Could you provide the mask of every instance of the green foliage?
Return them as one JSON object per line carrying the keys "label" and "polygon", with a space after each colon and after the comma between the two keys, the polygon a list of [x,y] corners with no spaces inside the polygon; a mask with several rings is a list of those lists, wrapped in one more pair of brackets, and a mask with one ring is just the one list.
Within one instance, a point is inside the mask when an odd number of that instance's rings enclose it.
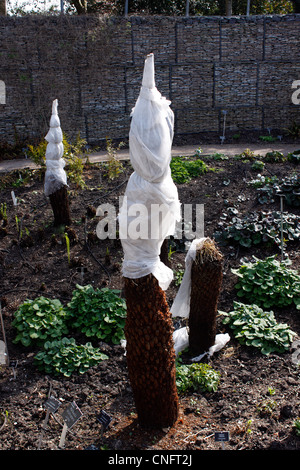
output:
{"label": "green foliage", "polygon": [[75,141],[70,144],[67,138],[63,133],[64,156],[63,157],[66,162],[66,169],[68,180],[74,183],[77,187],[82,189],[86,187],[83,177],[84,163],[83,157],[86,156],[88,159],[88,155],[86,153],[86,146],[87,142],[79,136],[80,134],[77,135]]}
{"label": "green foliage", "polygon": [[261,204],[266,203],[274,202],[275,196],[280,194],[284,196],[284,202],[289,206],[297,207],[300,206],[300,174],[292,174],[280,179],[275,175],[271,177],[264,176],[260,175],[255,179],[250,181],[249,184],[256,188],[258,193],[258,200]]}
{"label": "green foliage", "polygon": [[20,342],[25,346],[38,345],[43,345],[47,341],[59,338],[68,332],[65,322],[66,316],[63,306],[58,299],[48,299],[42,296],[33,300],[26,300],[18,309],[15,313],[12,325],[17,330],[17,334],[14,340],[14,344]]}
{"label": "green foliage", "polygon": [[87,343],[84,345],[78,345],[74,338],[67,338],[65,337],[60,340],[48,341],[44,344],[44,349],[36,354],[34,360],[36,366],[47,374],[52,373],[56,375],[62,374],[66,377],[70,377],[74,372],[81,374],[85,373],[89,368],[104,360],[108,359],[108,356],[100,352],[99,348],[94,348],[91,343]]}
{"label": "green foliage", "polygon": [[261,307],[268,308],[275,306],[280,307],[284,307],[294,303],[300,311],[300,276],[297,271],[289,268],[292,262],[288,259],[279,262],[274,255],[263,260],[254,257],[255,261],[242,264],[238,269],[232,269],[232,272],[238,276],[239,280],[236,285],[237,295],[250,303],[255,303]]}
{"label": "green foliage", "polygon": [[259,139],[265,142],[272,142],[276,141],[276,138],[272,137],[274,136],[268,135],[266,136],[260,136]]}
{"label": "green foliage", "polygon": [[298,139],[300,136],[300,125],[294,121],[291,126],[287,129],[286,128],[287,135],[294,139]]}
{"label": "green foliage", "polygon": [[260,160],[256,160],[252,165],[251,168],[254,170],[259,171],[263,169],[265,165],[265,163],[264,162]]}
{"label": "green foliage", "polygon": [[72,298],[67,307],[68,320],[72,325],[72,327],[79,330],[88,337],[97,338],[106,341],[110,341],[115,344],[119,344],[120,340],[124,338],[124,330],[126,315],[126,301],[119,296],[120,291],[106,288],[100,289],[95,289],[90,285],[83,286],[77,285],[73,293]]}
{"label": "green foliage", "polygon": [[294,424],[296,435],[300,437],[300,419],[296,419],[293,424]]}
{"label": "green foliage", "polygon": [[210,392],[214,392],[218,389],[220,378],[220,373],[216,371],[209,365],[204,363],[182,364],[179,357],[176,366],[176,381],[177,389],[179,393],[184,393],[191,390],[195,391]]}
{"label": "green foliage", "polygon": [[[66,171],[68,179],[80,188],[84,188],[85,184],[83,177],[84,162],[82,157],[86,154],[86,141],[80,137],[79,133],[73,143],[69,143],[67,136],[63,133],[63,139],[64,151],[63,158],[66,163]],[[38,145],[28,145],[27,155],[35,164],[43,169],[46,169],[46,150],[48,143],[44,138]]]}
{"label": "green foliage", "polygon": [[235,159],[245,161],[255,161],[260,156],[254,154],[254,152],[247,148],[242,153],[235,156]]}
{"label": "green foliage", "polygon": [[179,264],[178,263],[177,268],[174,273],[174,280],[175,284],[177,287],[181,284],[184,274],[185,271],[181,264]]}
{"label": "green foliage", "polygon": [[264,400],[258,404],[257,407],[257,411],[262,417],[267,416],[274,416],[274,414],[278,406],[277,402],[274,400]]}
{"label": "green foliage", "polygon": [[282,353],[289,349],[295,335],[295,333],[291,330],[287,324],[277,323],[272,311],[266,312],[256,305],[248,305],[234,301],[234,310],[228,313],[224,312],[220,312],[224,317],[222,322],[231,328],[236,339],[243,345],[251,346],[259,349],[262,354],[267,355],[273,352]]}
{"label": "green foliage", "polygon": [[46,167],[45,158],[46,150],[48,143],[47,141],[43,139],[38,145],[28,145],[27,151],[27,155],[36,165],[41,167],[45,169]]}
{"label": "green foliage", "polygon": [[206,165],[203,161],[199,159],[195,160],[190,160],[184,157],[173,157],[170,163],[172,177],[175,183],[182,184],[189,182],[192,178],[196,178],[201,175],[205,174],[208,170]]}
{"label": "green foliage", "polygon": [[68,263],[70,264],[71,261],[70,256],[70,240],[67,233],[64,234],[65,236],[66,247],[67,249]]}
{"label": "green foliage", "polygon": [[287,160],[292,163],[297,164],[300,162],[300,150],[295,150],[297,151],[291,152],[287,155]]}
{"label": "green foliage", "polygon": [[[221,217],[218,226],[221,229],[215,232],[214,237],[217,241],[235,244],[239,244],[244,247],[250,247],[254,245],[268,243],[266,244],[280,246],[281,242],[281,213],[278,211],[256,211],[248,213],[246,216],[239,216],[239,212],[236,208],[230,207],[225,214]],[[283,211],[282,220],[284,242],[299,240],[300,234],[300,225],[298,216]]]}
{"label": "green foliage", "polygon": [[113,144],[111,139],[106,138],[106,146],[108,158],[108,163],[106,164],[105,165],[107,169],[107,175],[110,180],[112,180],[119,176],[119,175],[123,170],[123,164],[117,156],[117,152],[126,144],[124,142],[120,142],[119,145],[115,148]]}
{"label": "green foliage", "polygon": [[273,163],[281,163],[287,160],[286,159],[286,158],[282,152],[278,151],[269,151],[271,152],[267,152],[264,158],[265,163],[266,162]]}

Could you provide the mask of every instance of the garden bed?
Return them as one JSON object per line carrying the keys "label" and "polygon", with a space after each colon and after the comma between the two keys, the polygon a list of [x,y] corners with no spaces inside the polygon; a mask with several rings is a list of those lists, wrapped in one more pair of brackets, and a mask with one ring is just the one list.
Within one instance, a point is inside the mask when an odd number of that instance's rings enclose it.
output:
{"label": "garden bed", "polygon": [[[79,188],[72,182],[69,188],[70,205],[73,223],[69,229],[60,230],[53,227],[53,216],[50,204],[43,194],[43,173],[39,171],[27,171],[5,174],[1,179],[1,204],[6,203],[7,225],[1,227],[0,269],[1,281],[0,293],[9,357],[17,367],[0,367],[0,450],[36,450],[39,445],[42,450],[57,450],[63,425],[62,413],[74,400],[83,415],[66,435],[65,450],[95,449],[124,450],[211,450],[223,448],[214,438],[216,431],[230,431],[230,440],[225,445],[227,450],[300,450],[300,439],[295,424],[300,418],[299,360],[292,349],[283,353],[262,354],[257,348],[241,345],[219,315],[217,319],[218,334],[228,332],[231,338],[225,347],[209,359],[203,359],[221,374],[217,392],[188,391],[180,396],[180,417],[172,429],[146,430],[139,427],[126,366],[123,346],[95,339],[90,342],[109,357],[81,374],[74,373],[69,377],[40,372],[33,361],[39,348],[14,343],[16,332],[12,325],[15,312],[24,301],[42,296],[60,300],[64,306],[70,301],[77,284],[122,291],[122,248],[119,240],[99,240],[95,230],[100,218],[95,215],[96,208],[104,202],[113,204],[117,209],[132,170],[129,163],[125,163],[121,173],[113,179],[107,178],[107,169],[104,164],[86,165],[82,175],[87,187]],[[205,236],[213,237],[229,207],[234,207],[242,217],[257,211],[280,211],[280,201],[278,195],[262,203],[257,198],[257,187],[248,183],[260,173],[269,177],[275,174],[279,179],[299,171],[297,165],[288,161],[276,163],[266,162],[262,170],[254,170],[252,160],[213,158],[202,158],[210,169],[200,176],[178,186],[180,202],[187,204],[205,204]],[[239,301],[235,285],[238,279],[231,270],[240,266],[241,259],[254,255],[261,259],[276,254],[280,260],[280,246],[271,243],[243,245],[235,241],[221,240],[218,245],[224,256],[224,278],[219,304],[220,311],[231,312],[234,301]],[[300,311],[293,305],[272,309],[277,321],[285,323],[297,334],[296,339],[300,337]],[[286,242],[285,251],[292,262],[291,268],[300,270],[299,237]],[[40,441],[46,411],[44,405],[50,392],[62,403],[56,414],[50,414],[48,425]],[[171,267],[179,275],[184,267],[185,252],[175,251],[170,256]],[[113,419],[103,435],[97,416],[104,409]],[[179,287],[174,280],[166,293],[170,306]],[[284,206],[284,211],[299,216],[300,206]],[[83,344],[88,340],[78,333],[75,339]],[[11,190],[16,194],[18,205],[13,207]],[[69,254],[65,241],[66,232],[70,242]]]}

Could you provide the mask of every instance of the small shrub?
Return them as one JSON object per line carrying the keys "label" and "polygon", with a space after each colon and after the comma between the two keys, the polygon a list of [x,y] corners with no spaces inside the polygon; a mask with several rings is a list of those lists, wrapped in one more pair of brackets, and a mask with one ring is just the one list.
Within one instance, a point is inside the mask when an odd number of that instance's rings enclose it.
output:
{"label": "small shrub", "polygon": [[23,303],[14,314],[14,319],[11,325],[16,328],[17,334],[14,340],[14,344],[20,342],[25,346],[38,345],[42,345],[47,341],[59,338],[66,334],[68,330],[65,322],[66,318],[66,314],[62,304],[58,299],[49,299],[42,296],[33,300],[28,300]]}
{"label": "small shrub", "polygon": [[69,377],[75,372],[83,374],[91,367],[104,360],[108,359],[108,356],[100,352],[99,348],[94,348],[91,343],[87,343],[84,345],[78,345],[74,338],[62,338],[61,340],[49,341],[44,344],[44,349],[36,354],[34,361],[39,370],[56,375],[64,375],[65,377]]}
{"label": "small shrub", "polygon": [[248,305],[234,301],[234,310],[228,313],[224,312],[218,312],[224,316],[223,323],[227,325],[233,330],[233,334],[240,344],[254,347],[259,349],[262,354],[267,355],[273,352],[280,353],[286,352],[290,348],[295,333],[289,328],[287,324],[281,324],[277,322],[272,311],[266,312],[256,305]]}

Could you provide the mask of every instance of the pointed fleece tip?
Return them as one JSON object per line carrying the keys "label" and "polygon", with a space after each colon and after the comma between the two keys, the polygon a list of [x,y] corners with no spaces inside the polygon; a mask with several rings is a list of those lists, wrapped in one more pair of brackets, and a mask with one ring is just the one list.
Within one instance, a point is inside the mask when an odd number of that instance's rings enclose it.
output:
{"label": "pointed fleece tip", "polygon": [[155,88],[155,82],[154,61],[154,54],[152,53],[148,55],[147,54],[144,65],[144,70],[143,75],[142,86],[149,88]]}
{"label": "pointed fleece tip", "polygon": [[58,114],[57,109],[58,105],[58,101],[59,100],[55,99],[52,104],[52,114]]}

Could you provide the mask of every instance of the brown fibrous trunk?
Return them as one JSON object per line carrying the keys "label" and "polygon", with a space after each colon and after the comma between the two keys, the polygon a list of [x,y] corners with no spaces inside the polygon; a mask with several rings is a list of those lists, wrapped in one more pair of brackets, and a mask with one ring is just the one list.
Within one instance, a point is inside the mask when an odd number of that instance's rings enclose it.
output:
{"label": "brown fibrous trunk", "polygon": [[50,201],[54,216],[54,226],[65,225],[69,225],[72,223],[71,218],[68,198],[67,187],[63,186],[58,190],[53,193],[49,196]]}
{"label": "brown fibrous trunk", "polygon": [[178,417],[179,404],[176,383],[175,355],[173,337],[173,323],[164,291],[160,287],[156,278],[152,274],[138,279],[131,279],[125,278],[125,294],[127,306],[127,315],[125,328],[126,344],[126,354],[129,377],[137,411],[139,423],[142,427],[157,428],[173,426]]}
{"label": "brown fibrous trunk", "polygon": [[200,249],[197,250],[195,259],[192,265],[191,276],[191,291],[189,321],[189,348],[193,354],[198,355],[208,351],[210,347],[215,344],[217,307],[220,292],[222,284],[223,272],[223,257],[217,248],[214,242],[208,238],[204,242]]}

